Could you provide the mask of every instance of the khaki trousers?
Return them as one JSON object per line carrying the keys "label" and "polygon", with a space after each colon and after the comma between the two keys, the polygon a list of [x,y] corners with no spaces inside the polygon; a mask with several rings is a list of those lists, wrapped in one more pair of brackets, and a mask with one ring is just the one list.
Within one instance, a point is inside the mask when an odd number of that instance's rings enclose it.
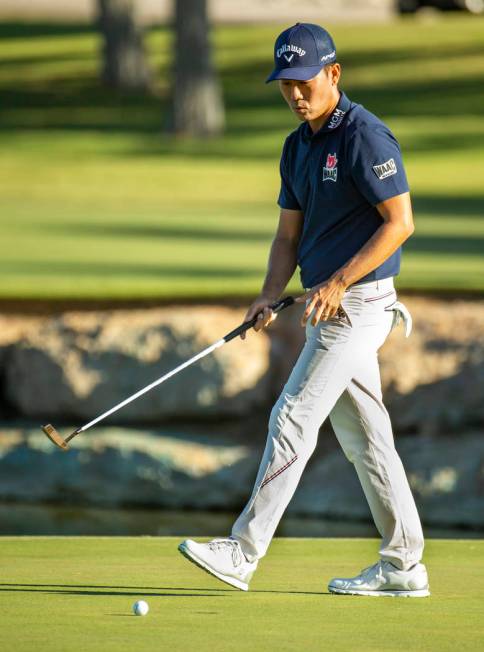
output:
{"label": "khaki trousers", "polygon": [[353,285],[345,293],[341,304],[351,320],[351,326],[345,319],[335,318],[312,326],[309,318],[306,325],[306,341],[298,359],[270,415],[267,441],[251,498],[233,526],[231,536],[238,540],[249,562],[265,555],[278,524],[295,491],[303,471],[316,446],[319,428],[328,416],[345,455],[355,467],[377,528],[382,537],[380,557],[405,571],[421,559],[424,543],[420,520],[401,460],[395,448],[390,418],[383,403],[377,353],[397,321],[394,305],[398,305],[392,277],[383,280]]}

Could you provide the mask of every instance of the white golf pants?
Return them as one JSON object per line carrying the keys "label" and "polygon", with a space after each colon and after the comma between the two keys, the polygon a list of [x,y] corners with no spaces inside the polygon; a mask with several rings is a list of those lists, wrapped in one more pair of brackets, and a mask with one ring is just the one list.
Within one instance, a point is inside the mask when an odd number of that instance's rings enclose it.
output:
{"label": "white golf pants", "polygon": [[401,460],[395,448],[389,415],[383,403],[377,352],[397,322],[397,314],[393,308],[398,305],[392,277],[383,280],[353,285],[345,293],[342,304],[352,323],[336,317],[311,326],[311,315],[306,324],[306,341],[298,359],[270,415],[268,437],[253,491],[249,501],[233,526],[231,536],[238,540],[249,562],[265,555],[278,524],[295,491],[303,471],[316,446],[319,428],[328,416],[345,455],[355,467],[377,528],[382,538],[380,556],[404,571],[421,559],[424,543],[420,520]]}

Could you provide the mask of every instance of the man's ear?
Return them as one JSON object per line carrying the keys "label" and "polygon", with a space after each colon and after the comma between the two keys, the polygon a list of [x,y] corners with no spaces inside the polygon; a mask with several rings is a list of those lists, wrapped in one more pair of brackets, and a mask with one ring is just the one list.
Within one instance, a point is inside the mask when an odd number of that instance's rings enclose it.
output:
{"label": "man's ear", "polygon": [[333,63],[335,64],[330,64],[330,78],[333,85],[337,85],[340,79],[341,75],[341,67],[339,63]]}

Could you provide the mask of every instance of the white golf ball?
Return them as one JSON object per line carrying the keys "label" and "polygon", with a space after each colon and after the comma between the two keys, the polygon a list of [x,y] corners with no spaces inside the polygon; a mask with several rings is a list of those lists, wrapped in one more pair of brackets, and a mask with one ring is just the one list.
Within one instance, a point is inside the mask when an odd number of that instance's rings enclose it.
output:
{"label": "white golf ball", "polygon": [[137,600],[133,605],[133,613],[137,616],[143,616],[147,615],[149,611],[149,607],[148,603],[142,600]]}

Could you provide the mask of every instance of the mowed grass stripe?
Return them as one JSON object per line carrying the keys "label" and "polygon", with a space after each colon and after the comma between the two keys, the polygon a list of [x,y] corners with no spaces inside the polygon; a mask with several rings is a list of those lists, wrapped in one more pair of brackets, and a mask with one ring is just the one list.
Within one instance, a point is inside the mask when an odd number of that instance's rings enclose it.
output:
{"label": "mowed grass stripe", "polygon": [[[163,133],[167,113],[171,36],[166,28],[155,28],[147,34],[148,51],[157,79],[157,97],[123,96],[102,89],[97,82],[100,38],[86,26],[64,25],[0,24],[0,90],[3,99],[0,120],[0,261],[0,297],[41,298],[114,298],[255,295],[261,287],[272,237],[277,225],[278,161],[284,136],[296,125],[274,86],[262,83],[271,64],[270,44],[281,26],[225,26],[215,29],[216,60],[222,77],[227,108],[227,132],[223,137],[208,141],[174,140]],[[484,270],[479,253],[484,237],[484,143],[483,98],[484,64],[481,54],[484,22],[473,17],[453,16],[428,26],[413,20],[401,20],[385,26],[331,25],[341,54],[344,91],[386,120],[401,142],[413,195],[417,230],[405,248],[404,267],[398,279],[398,289],[464,292],[484,290]],[[301,290],[296,274],[287,291]]]}
{"label": "mowed grass stripe", "polygon": [[[483,601],[484,542],[480,540],[458,541],[428,540],[424,558],[430,574],[432,597],[425,599],[356,598],[328,595],[327,580],[336,575],[351,576],[376,559],[378,541],[351,539],[274,539],[266,557],[261,561],[248,593],[233,590],[190,564],[176,551],[179,538],[63,538],[7,537],[0,539],[2,638],[5,649],[40,650],[82,649],[86,650],[153,649],[242,650],[293,649],[374,650],[478,650],[484,642]],[[130,613],[133,602],[141,598],[149,601],[150,613],[146,618],[137,618]]]}

